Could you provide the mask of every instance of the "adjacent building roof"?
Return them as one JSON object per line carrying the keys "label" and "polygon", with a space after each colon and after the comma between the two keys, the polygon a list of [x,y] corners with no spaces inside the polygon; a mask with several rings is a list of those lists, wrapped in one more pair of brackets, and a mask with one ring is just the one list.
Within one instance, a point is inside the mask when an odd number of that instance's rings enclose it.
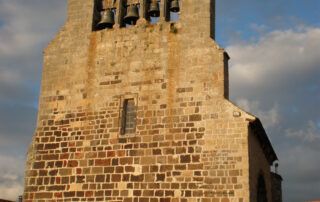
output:
{"label": "adjacent building roof", "polygon": [[263,126],[261,122],[257,117],[254,121],[250,122],[250,126],[256,136],[257,136],[258,140],[260,143],[266,157],[270,165],[272,165],[274,161],[277,161],[278,159],[278,158],[267,135]]}
{"label": "adjacent building roof", "polygon": [[13,201],[7,200],[1,199],[0,198],[0,202],[15,202]]}

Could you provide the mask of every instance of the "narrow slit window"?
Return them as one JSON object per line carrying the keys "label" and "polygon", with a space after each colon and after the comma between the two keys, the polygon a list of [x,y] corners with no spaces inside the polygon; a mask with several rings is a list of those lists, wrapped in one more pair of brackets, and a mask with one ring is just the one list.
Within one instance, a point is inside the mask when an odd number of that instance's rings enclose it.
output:
{"label": "narrow slit window", "polygon": [[136,127],[136,113],[137,115],[135,103],[134,99],[125,99],[123,103],[122,117],[121,132],[122,135],[135,133]]}

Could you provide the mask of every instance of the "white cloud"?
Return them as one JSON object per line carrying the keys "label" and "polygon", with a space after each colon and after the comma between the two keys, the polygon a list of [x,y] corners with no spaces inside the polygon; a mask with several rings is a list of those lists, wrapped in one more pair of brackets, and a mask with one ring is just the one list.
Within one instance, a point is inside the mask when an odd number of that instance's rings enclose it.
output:
{"label": "white cloud", "polygon": [[25,159],[21,157],[17,157],[0,155],[0,174],[1,172],[0,179],[0,198],[2,198],[11,200],[15,200],[19,197],[18,196],[22,194],[23,190],[23,170],[25,162]]}
{"label": "white cloud", "polygon": [[320,59],[319,55],[320,51],[320,28],[305,28],[298,30],[275,31],[261,37],[259,41],[255,43],[242,44],[229,46],[227,49],[231,57],[231,67],[230,71],[232,76],[231,81],[233,86],[238,86],[245,87],[249,85],[255,85],[257,90],[262,86],[268,85],[277,86],[284,84],[287,82],[292,83],[291,79],[298,79],[297,82],[306,79],[307,74],[318,70],[320,65]]}
{"label": "white cloud", "polygon": [[284,179],[283,183],[284,191],[284,195],[285,199],[291,198],[292,200],[284,200],[287,201],[297,201],[297,202],[310,200],[320,198],[320,178],[319,171],[320,163],[319,150],[315,150],[311,148],[308,145],[300,144],[298,145],[288,145],[288,147],[281,150],[281,156],[285,157],[280,161],[280,165],[281,173]]}
{"label": "white cloud", "polygon": [[0,184],[0,192],[4,194],[0,194],[0,197],[7,200],[11,200],[15,201],[21,194],[22,196],[23,190],[23,185],[22,187],[21,183],[16,183],[9,186],[8,186],[4,184]]}
{"label": "white cloud", "polygon": [[[0,1],[0,11],[2,20],[4,23],[0,28],[0,36],[1,40],[0,47],[0,53],[2,56],[23,55],[29,54],[34,47],[46,42],[53,34],[57,29],[57,22],[64,18],[65,14],[65,9],[61,9],[66,4],[62,1],[56,1],[59,3],[54,3],[47,1],[32,0],[27,2],[23,2],[15,0],[8,1]],[[53,9],[59,7],[60,9]],[[52,5],[51,9],[48,8]]]}
{"label": "white cloud", "polygon": [[19,83],[20,80],[22,75],[21,74],[20,72],[16,71],[16,69],[10,70],[10,68],[2,68],[4,69],[0,69],[0,82],[11,83],[15,83],[13,84]]}
{"label": "white cloud", "polygon": [[0,103],[0,198],[15,200],[23,192],[23,182],[25,159],[14,155],[24,156],[32,135],[36,118],[35,109],[31,107],[36,102],[40,80],[39,70],[42,62],[42,50],[58,30],[64,21],[66,13],[66,0],[60,0],[55,1],[49,0],[30,0],[26,1],[16,0],[0,0]]}
{"label": "white cloud", "polygon": [[320,189],[319,190],[320,182],[319,174],[320,160],[319,154],[320,144],[320,127],[319,123],[320,109],[320,28],[304,27],[300,27],[295,29],[276,31],[270,33],[262,34],[258,40],[254,41],[240,42],[228,47],[227,50],[231,57],[230,72],[230,94],[232,99],[239,105],[246,110],[261,118],[263,124],[266,128],[275,149],[280,159],[281,173],[284,178],[284,201],[297,202],[319,197]]}
{"label": "white cloud", "polygon": [[[320,143],[320,130],[317,125],[317,124],[310,120],[306,126],[305,128],[299,130],[291,129],[287,129],[286,132],[286,136],[290,138],[294,138],[299,139],[303,141],[310,142],[319,141],[319,145]],[[319,146],[320,148],[320,145]]]}
{"label": "white cloud", "polygon": [[241,98],[236,100],[237,105],[241,107],[245,110],[254,114],[259,118],[260,118],[266,128],[271,127],[273,127],[279,124],[280,124],[280,120],[279,107],[277,104],[274,104],[271,108],[266,110],[262,110],[261,106],[259,101],[250,101],[247,99]]}
{"label": "white cloud", "polygon": [[35,99],[36,94],[32,92],[34,87],[39,85],[40,79],[39,71],[42,61],[42,50],[57,31],[64,20],[66,12],[66,1],[33,0],[23,1],[18,0],[2,1],[0,0],[0,22],[1,20],[0,33],[0,102],[23,102],[29,105],[31,103],[26,103],[26,99],[30,102],[31,96]]}
{"label": "white cloud", "polygon": [[269,28],[268,26],[261,24],[252,23],[250,26],[252,30],[259,33],[263,33],[267,31]]}

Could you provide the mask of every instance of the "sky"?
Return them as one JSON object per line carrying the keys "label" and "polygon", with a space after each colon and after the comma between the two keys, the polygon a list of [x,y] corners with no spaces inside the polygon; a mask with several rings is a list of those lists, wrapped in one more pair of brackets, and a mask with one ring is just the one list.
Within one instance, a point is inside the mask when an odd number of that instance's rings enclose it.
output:
{"label": "sky", "polygon": [[[302,202],[320,198],[320,99],[320,0],[273,0],[269,1],[245,0],[217,0],[217,28],[216,40],[218,44],[226,49],[230,56],[230,99],[246,110],[258,116],[262,121],[280,161],[280,174],[284,177],[283,188],[284,202]],[[44,48],[63,24],[66,16],[66,0],[0,0],[0,198],[14,199],[22,193],[25,159],[27,150],[32,138],[36,121],[37,105],[40,88],[42,61],[42,52]]]}

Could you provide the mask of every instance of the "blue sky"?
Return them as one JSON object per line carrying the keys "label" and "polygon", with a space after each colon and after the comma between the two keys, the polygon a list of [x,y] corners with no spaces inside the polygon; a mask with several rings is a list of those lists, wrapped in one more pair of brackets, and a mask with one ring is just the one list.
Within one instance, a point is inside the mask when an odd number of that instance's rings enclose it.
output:
{"label": "blue sky", "polygon": [[[230,66],[230,87],[231,99],[243,108],[258,116],[262,121],[280,159],[280,171],[285,180],[283,186],[285,202],[299,202],[314,199],[320,199],[320,177],[319,173],[320,163],[320,62],[320,0],[278,0],[270,1],[248,0],[217,0],[217,42],[226,49],[231,57]],[[58,30],[64,21],[66,12],[66,0],[30,0],[26,1],[14,0],[0,0],[0,174],[0,198],[14,199],[22,190],[25,153],[32,137],[36,121],[37,103],[41,76],[42,58],[42,50]]]}
{"label": "blue sky", "polygon": [[320,13],[318,10],[320,7],[320,1],[314,0],[280,0],[272,1],[234,0],[229,0],[221,1],[217,0],[217,41],[225,47],[235,40],[257,40],[262,32],[269,32],[273,30],[280,30],[296,28],[300,26],[313,26],[320,27]]}
{"label": "blue sky", "polygon": [[320,78],[320,29],[320,1],[314,0],[307,0],[303,1],[293,0],[263,1],[244,0],[240,1],[235,0],[217,1],[217,42],[225,47],[231,57],[230,73],[231,99],[244,108],[260,117],[280,159],[280,171],[284,178],[283,190],[284,194],[284,201],[291,202],[297,202],[315,199],[320,199],[320,178],[318,172],[320,165],[319,153],[320,149]]}

